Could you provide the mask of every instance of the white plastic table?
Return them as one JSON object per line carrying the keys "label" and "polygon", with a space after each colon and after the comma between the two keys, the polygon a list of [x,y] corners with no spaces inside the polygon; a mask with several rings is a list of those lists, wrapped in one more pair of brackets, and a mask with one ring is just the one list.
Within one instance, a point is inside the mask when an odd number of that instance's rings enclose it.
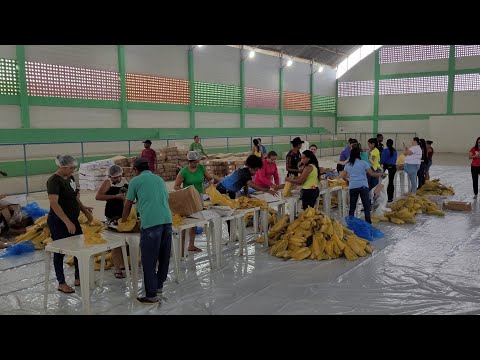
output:
{"label": "white plastic table", "polygon": [[[263,236],[264,239],[263,246],[268,248],[268,209],[262,209],[261,212],[261,220]],[[286,213],[286,206],[287,200],[281,199],[278,200],[269,202],[267,202],[267,203],[269,207],[277,207],[277,218],[281,217],[282,216]]]}
{"label": "white plastic table", "polygon": [[[106,251],[116,248],[121,247],[126,271],[127,285],[130,284],[130,275],[126,250],[126,244],[125,239],[107,232],[103,232],[102,237],[108,242],[104,244],[100,244],[86,245],[83,235],[78,235],[50,242],[45,248],[45,281],[44,304],[44,308],[47,309],[48,291],[48,286],[51,262],[51,254],[56,253],[74,256],[78,259],[79,270],[80,274],[80,284],[82,300],[82,305],[84,313],[88,314],[90,311],[90,288],[94,288],[94,277],[93,256],[101,252],[101,256],[100,286],[102,285],[105,265],[105,255]],[[129,285],[130,291],[132,290]]]}
{"label": "white plastic table", "polygon": [[342,218],[344,218],[347,214],[347,191],[349,190],[343,188],[342,186],[334,186],[336,187],[332,187],[328,188],[328,190],[326,194],[326,201],[324,200],[324,204],[326,203],[329,205],[326,207],[324,205],[324,209],[325,214],[330,217],[330,212],[331,196],[333,192],[337,192],[338,205],[341,217]]}

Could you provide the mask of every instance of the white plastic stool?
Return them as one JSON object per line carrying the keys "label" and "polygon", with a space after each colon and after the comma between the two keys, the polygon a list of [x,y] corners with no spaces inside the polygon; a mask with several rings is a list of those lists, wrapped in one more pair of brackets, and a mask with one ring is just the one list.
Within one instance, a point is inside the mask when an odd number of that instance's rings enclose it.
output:
{"label": "white plastic stool", "polygon": [[[407,173],[403,170],[398,170],[395,174],[394,180],[395,190],[395,196],[397,193],[397,189],[398,191],[399,189],[400,197],[404,195],[405,193],[409,191],[410,181]],[[397,186],[397,177],[399,181],[400,186]]]}

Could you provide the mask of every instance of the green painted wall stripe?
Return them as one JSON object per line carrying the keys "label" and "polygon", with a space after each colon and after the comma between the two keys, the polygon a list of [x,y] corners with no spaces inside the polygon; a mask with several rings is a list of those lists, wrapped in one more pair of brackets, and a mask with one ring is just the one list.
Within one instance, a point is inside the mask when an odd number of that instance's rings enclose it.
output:
{"label": "green painted wall stripe", "polygon": [[30,128],[29,105],[27,86],[26,72],[25,63],[26,59],[25,54],[25,45],[16,45],[16,55],[18,64],[18,68],[20,91],[20,108],[21,124],[21,128],[26,129]]}
{"label": "green painted wall stripe", "polygon": [[379,75],[379,80],[390,79],[411,78],[419,77],[440,76],[445,76],[449,74],[449,72],[447,71],[433,71],[431,72],[425,72],[409,73],[393,74],[389,74]]}
{"label": "green painted wall stripe", "polygon": [[311,116],[311,111],[307,111],[293,110],[283,110],[283,115],[290,116]]}
{"label": "green painted wall stripe", "polygon": [[240,49],[240,87],[241,91],[240,118],[240,128],[245,128],[245,70],[245,66],[244,53],[243,49]]}
{"label": "green painted wall stripe", "polygon": [[380,51],[378,48],[375,52],[374,75],[374,98],[373,121],[373,134],[377,134],[378,132],[378,126],[379,104],[379,89],[380,67]]}
{"label": "green painted wall stripe", "polygon": [[340,116],[336,117],[337,121],[371,121],[373,117],[373,115],[368,115],[370,116]]}
{"label": "green painted wall stripe", "polygon": [[191,129],[195,129],[195,112],[194,108],[195,100],[195,92],[194,69],[194,61],[193,48],[188,49],[188,77],[189,81],[190,101],[190,109],[189,124]]}
{"label": "green painted wall stripe", "polygon": [[120,85],[120,89],[121,101],[120,99],[121,107],[121,128],[128,128],[128,118],[127,101],[126,80],[125,57],[125,52],[124,45],[118,45],[118,63],[119,67]]}
{"label": "green painted wall stripe", "polygon": [[45,106],[68,107],[97,108],[121,109],[122,105],[120,101],[108,100],[82,99],[67,98],[53,97],[33,96],[29,96],[28,99],[30,106]]}
{"label": "green painted wall stripe", "polygon": [[[279,71],[279,127],[282,128],[284,127],[283,110],[283,65],[281,62],[281,65]],[[282,58],[280,61],[282,62]]]}
{"label": "green painted wall stripe", "polygon": [[280,110],[278,109],[270,109],[252,108],[245,108],[246,115],[247,114],[251,114],[270,115],[278,115],[280,114]]}
{"label": "green painted wall stripe", "polygon": [[3,129],[0,132],[0,144],[41,143],[51,143],[74,142],[74,143],[94,141],[112,141],[143,140],[147,138],[152,140],[157,139],[189,139],[196,135],[206,138],[242,137],[259,136],[281,136],[293,134],[328,134],[329,132],[323,127],[314,128],[306,127],[298,127],[294,128],[199,128],[195,129],[185,128],[181,129],[159,128],[131,128],[127,129],[117,128],[96,128],[74,129]]}
{"label": "green painted wall stripe", "polygon": [[337,134],[337,130],[338,114],[338,79],[336,79],[335,92],[335,100],[336,98],[335,107],[335,134]]}
{"label": "green painted wall stripe", "polygon": [[378,116],[379,120],[427,120],[432,116],[436,116],[436,114],[415,114],[411,115],[382,115]]}
{"label": "green painted wall stripe", "polygon": [[452,114],[453,112],[454,86],[455,76],[455,45],[450,45],[449,52],[449,60],[448,77],[447,108],[446,113],[448,114]]}
{"label": "green painted wall stripe", "polygon": [[313,114],[316,118],[317,116],[320,117],[335,117],[336,115],[336,113],[332,112],[320,112],[314,111]]}
{"label": "green painted wall stripe", "polygon": [[144,110],[167,111],[183,111],[188,112],[190,109],[190,105],[173,104],[159,103],[136,102],[127,102],[127,108],[134,110]]}
{"label": "green painted wall stripe", "polygon": [[467,74],[476,73],[480,73],[480,68],[475,68],[471,69],[459,69],[455,70],[454,74]]}
{"label": "green painted wall stripe", "polygon": [[20,96],[14,95],[0,95],[0,105],[20,105]]}
{"label": "green painted wall stripe", "polygon": [[311,65],[310,82],[310,108],[311,106],[310,115],[310,127],[314,128],[314,116],[313,112],[314,108],[313,104],[314,92],[314,82],[313,65]]}

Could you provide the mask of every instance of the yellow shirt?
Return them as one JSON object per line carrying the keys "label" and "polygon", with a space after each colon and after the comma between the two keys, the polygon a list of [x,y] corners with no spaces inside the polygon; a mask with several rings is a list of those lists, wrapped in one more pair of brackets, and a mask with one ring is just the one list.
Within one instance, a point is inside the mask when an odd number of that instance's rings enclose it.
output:
{"label": "yellow shirt", "polygon": [[261,158],[262,158],[262,152],[260,151],[255,151],[253,154],[258,157]]}
{"label": "yellow shirt", "polygon": [[312,164],[310,164],[308,165],[312,167],[312,170],[308,176],[306,180],[302,185],[302,189],[308,189],[317,188],[319,183],[318,174],[318,169]]}
{"label": "yellow shirt", "polygon": [[375,161],[373,161],[373,166],[371,161],[370,163],[371,165],[372,166],[373,170],[378,170],[380,167],[380,162],[379,164],[380,157],[380,153],[378,149],[376,148],[375,148],[370,152],[370,156],[369,159],[372,160],[372,156],[375,156]]}

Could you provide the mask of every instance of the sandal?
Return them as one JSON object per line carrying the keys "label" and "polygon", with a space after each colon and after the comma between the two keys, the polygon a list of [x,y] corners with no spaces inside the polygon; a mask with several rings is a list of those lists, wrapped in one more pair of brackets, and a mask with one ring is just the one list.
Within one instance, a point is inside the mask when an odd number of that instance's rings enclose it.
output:
{"label": "sandal", "polygon": [[114,273],[115,278],[119,279],[124,278],[125,278],[125,273],[124,275],[123,271],[119,271]]}
{"label": "sandal", "polygon": [[202,249],[199,248],[195,246],[192,248],[190,248],[189,246],[188,251],[197,252],[202,252]]}
{"label": "sandal", "polygon": [[76,290],[66,284],[65,282],[64,284],[60,284],[57,290],[67,294],[76,292],[74,291]]}
{"label": "sandal", "polygon": [[80,279],[75,279],[74,284],[74,286],[80,286]]}

